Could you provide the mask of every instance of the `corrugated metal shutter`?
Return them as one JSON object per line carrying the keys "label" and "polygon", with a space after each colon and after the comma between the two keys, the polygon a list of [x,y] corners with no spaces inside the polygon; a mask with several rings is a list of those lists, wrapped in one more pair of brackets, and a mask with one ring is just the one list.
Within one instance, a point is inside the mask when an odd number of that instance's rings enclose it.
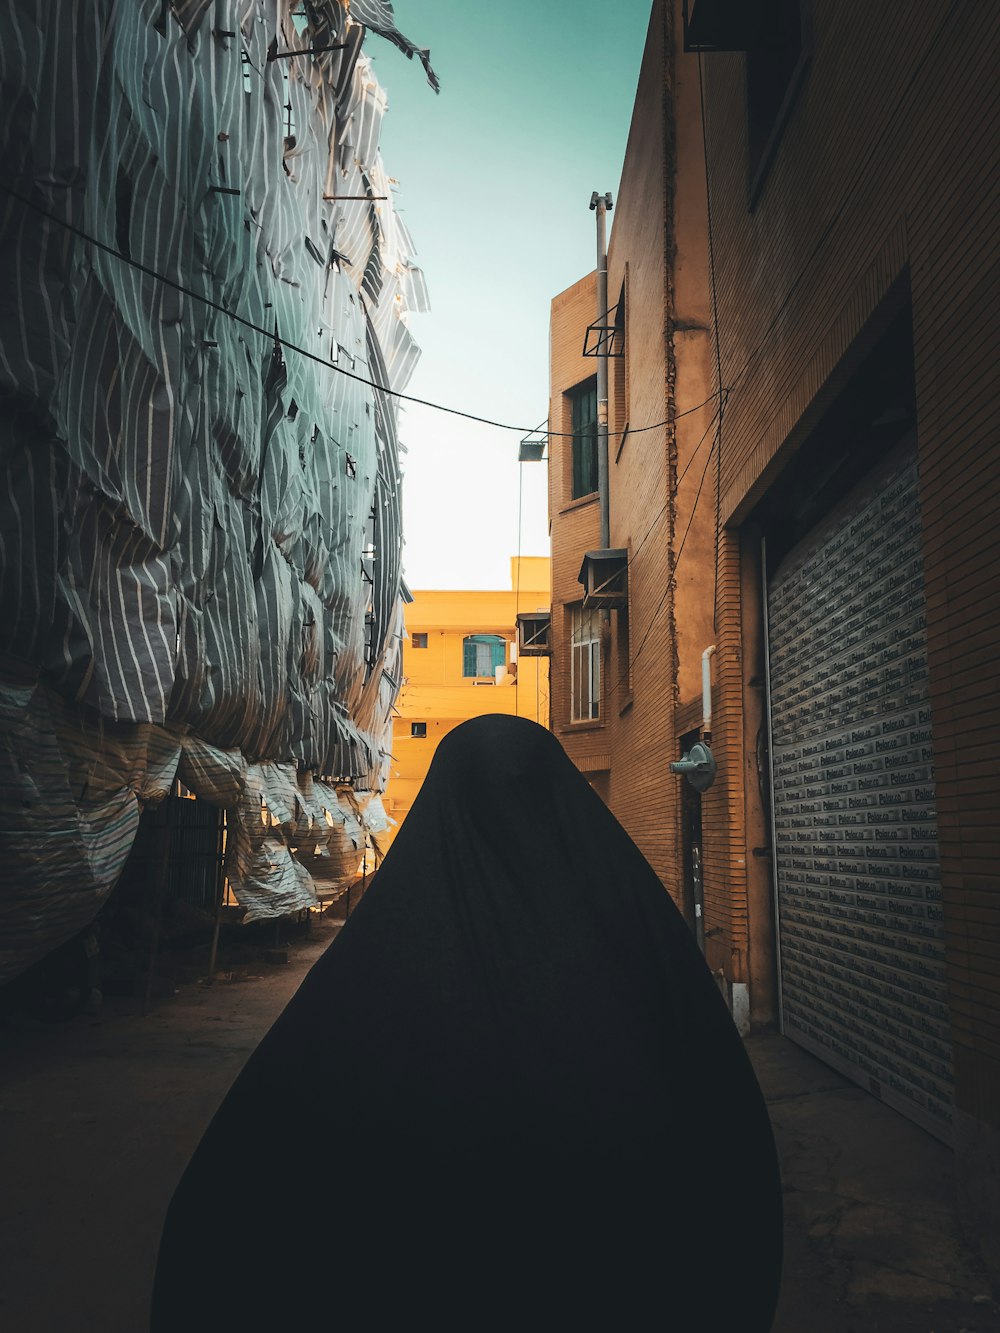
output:
{"label": "corrugated metal shutter", "polygon": [[952,1090],[925,628],[926,620],[916,468],[911,456],[858,492],[789,554],[771,580],[768,599],[773,799],[783,1025],[788,1035],[941,1137],[948,1139]]}

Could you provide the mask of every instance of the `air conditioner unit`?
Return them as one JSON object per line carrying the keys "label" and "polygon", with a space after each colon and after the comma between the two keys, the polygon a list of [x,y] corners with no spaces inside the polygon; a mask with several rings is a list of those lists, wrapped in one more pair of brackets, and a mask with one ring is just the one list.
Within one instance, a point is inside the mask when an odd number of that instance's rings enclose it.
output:
{"label": "air conditioner unit", "polygon": [[516,618],[517,626],[517,640],[518,654],[526,656],[546,656],[551,654],[551,611],[518,614]]}
{"label": "air conditioner unit", "polygon": [[584,589],[583,605],[587,609],[620,609],[627,606],[628,552],[624,549],[603,549],[586,552],[578,578]]}

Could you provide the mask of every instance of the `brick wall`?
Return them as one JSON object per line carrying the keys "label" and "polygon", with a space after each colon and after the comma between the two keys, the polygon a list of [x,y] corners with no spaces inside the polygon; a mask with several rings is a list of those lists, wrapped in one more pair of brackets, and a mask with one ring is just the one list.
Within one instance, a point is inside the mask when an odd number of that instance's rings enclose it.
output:
{"label": "brick wall", "polygon": [[[981,1123],[1000,1126],[1000,695],[996,659],[1000,644],[1000,542],[995,516],[1000,487],[996,413],[1000,252],[1000,137],[997,131],[1000,10],[986,0],[946,6],[924,0],[887,12],[860,0],[811,5],[811,51],[769,169],[749,207],[743,55],[703,56],[722,384],[730,388],[723,428],[719,517],[735,533],[771,486],[830,401],[852,356],[894,293],[907,287],[912,306],[918,445],[937,792],[958,1107]],[[720,744],[729,756],[748,683],[722,658]],[[720,641],[736,645],[741,617],[732,541],[720,547],[720,586],[734,600],[720,605]],[[736,945],[742,928],[734,892],[737,868],[730,848],[725,880],[713,885],[713,909]],[[742,799],[731,790],[725,822],[734,837],[740,826]]]}
{"label": "brick wall", "polygon": [[[552,521],[554,654],[552,665],[553,728],[576,763],[589,774],[599,762],[610,767],[595,783],[678,903],[684,905],[680,840],[680,782],[667,767],[679,754],[678,706],[700,700],[700,655],[713,637],[711,604],[714,497],[712,376],[704,208],[704,163],[699,142],[692,145],[687,132],[698,125],[697,80],[676,61],[674,5],[653,5],[620,190],[613,213],[609,253],[609,304],[626,292],[626,358],[611,363],[609,416],[613,432],[609,444],[611,545],[630,551],[627,617],[612,612],[606,644],[601,726],[569,726],[569,649],[564,606],[582,597],[577,577],[583,553],[600,542],[597,500],[569,505],[568,440],[552,439],[550,450],[550,513]],[[552,428],[569,430],[564,391],[597,370],[595,361],[580,356],[585,326],[595,319],[596,281],[592,274],[553,301],[551,323]]]}

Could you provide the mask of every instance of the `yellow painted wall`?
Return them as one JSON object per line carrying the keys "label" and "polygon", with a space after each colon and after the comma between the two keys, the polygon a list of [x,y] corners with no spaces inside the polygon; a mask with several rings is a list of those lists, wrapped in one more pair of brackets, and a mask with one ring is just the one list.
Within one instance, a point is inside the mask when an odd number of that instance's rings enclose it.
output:
{"label": "yellow painted wall", "polygon": [[[546,557],[511,558],[511,587],[507,590],[414,590],[412,603],[405,608],[406,636],[403,647],[403,684],[394,721],[390,778],[384,799],[387,813],[401,824],[424,779],[440,739],[464,720],[492,712],[526,717],[547,727],[549,723],[548,657],[519,657],[514,673],[509,670],[501,683],[481,684],[463,676],[463,639],[470,634],[495,634],[507,640],[507,663],[511,663],[511,645],[516,644],[516,613],[550,609],[550,560]],[[411,723],[426,722],[426,738],[412,737]],[[427,634],[427,648],[414,648],[413,635]],[[391,841],[391,835],[378,840],[383,847]]]}

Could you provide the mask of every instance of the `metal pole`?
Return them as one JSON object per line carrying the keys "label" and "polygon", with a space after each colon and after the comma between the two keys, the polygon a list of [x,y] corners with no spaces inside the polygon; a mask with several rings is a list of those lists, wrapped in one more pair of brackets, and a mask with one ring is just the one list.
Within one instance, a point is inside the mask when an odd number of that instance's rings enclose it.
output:
{"label": "metal pole", "polygon": [[144,1018],[149,1012],[162,929],[163,914],[169,874],[171,846],[173,785],[170,794],[164,797],[156,811],[156,837],[154,843],[156,862],[154,878],[154,889],[156,897],[155,921],[141,1013]]}
{"label": "metal pole", "polygon": [[597,366],[597,414],[598,489],[600,500],[601,549],[606,550],[610,548],[609,456],[608,449],[608,340],[599,328],[607,324],[608,300],[607,250],[606,241],[606,214],[613,206],[611,192],[599,196],[595,191],[591,196],[590,208],[596,212],[597,234],[597,323],[599,327]]}
{"label": "metal pole", "polygon": [[213,983],[217,961],[223,906],[225,898],[224,850],[226,823],[226,814],[224,809],[220,814],[216,869],[217,892],[216,911],[210,953],[207,981],[208,985]]}

